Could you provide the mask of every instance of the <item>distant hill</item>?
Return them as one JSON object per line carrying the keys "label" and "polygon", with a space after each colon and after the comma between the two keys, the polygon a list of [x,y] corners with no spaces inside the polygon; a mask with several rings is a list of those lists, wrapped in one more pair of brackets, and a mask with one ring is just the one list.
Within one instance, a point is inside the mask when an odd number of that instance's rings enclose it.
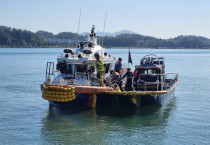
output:
{"label": "distant hill", "polygon": [[51,42],[45,40],[44,37],[49,37],[53,36],[53,33],[42,31],[38,32],[38,34],[36,34],[30,31],[18,29],[8,27],[4,26],[0,26],[0,47],[70,47],[74,46],[70,44],[69,45],[65,43],[61,43]]}
{"label": "distant hill", "polygon": [[85,40],[85,37],[77,34],[78,33],[66,32],[62,32],[56,35],[53,34],[53,33],[45,31],[37,31],[35,34],[40,37],[46,41],[51,43],[64,44],[71,44],[75,46],[76,46],[76,45],[78,42],[79,41]]}
{"label": "distant hill", "polygon": [[50,32],[44,31],[37,31],[35,34],[40,37],[45,38],[53,38],[54,36],[54,34]]}
{"label": "distant hill", "polygon": [[[99,40],[103,40],[104,47],[125,47],[148,48],[198,48],[196,49],[203,48],[210,48],[210,39],[201,36],[187,35],[189,36],[182,35],[169,39],[160,39],[153,37],[149,36],[145,36],[126,30],[121,31],[113,33],[106,33],[104,38]],[[84,33],[80,34],[69,32],[62,32],[56,35],[50,32],[42,31],[38,31],[35,33],[25,30],[17,29],[4,26],[0,26],[0,47],[75,47],[79,41],[84,41],[85,39]],[[99,37],[104,34],[101,32],[97,32]]]}
{"label": "distant hill", "polygon": [[67,39],[84,39],[84,37],[80,35],[76,34],[78,33],[66,32],[62,32],[56,35],[53,34],[53,33],[45,31],[37,31],[35,34],[40,37],[45,38],[52,38]]}
{"label": "distant hill", "polygon": [[122,35],[118,35],[115,37],[110,37],[106,36],[104,39],[104,46],[111,47],[128,47],[147,48],[210,48],[210,39],[204,37],[198,36],[188,35],[190,36],[184,36],[182,35],[174,38],[168,39],[160,39],[153,37],[149,36],[145,36],[137,34],[120,34]]}
{"label": "distant hill", "polygon": [[[122,34],[135,34],[137,33],[127,30],[123,30],[121,31],[116,32],[112,33],[106,32],[105,31],[104,36],[115,37]],[[96,36],[103,36],[103,32],[96,32]],[[85,36],[90,33],[86,32],[82,32],[84,33],[80,33],[80,35]]]}
{"label": "distant hill", "polygon": [[4,26],[0,26],[0,46],[2,47],[6,46],[15,47],[35,47],[43,45],[47,44],[46,43],[43,39],[39,37],[35,34],[32,32],[25,30],[16,29]]}

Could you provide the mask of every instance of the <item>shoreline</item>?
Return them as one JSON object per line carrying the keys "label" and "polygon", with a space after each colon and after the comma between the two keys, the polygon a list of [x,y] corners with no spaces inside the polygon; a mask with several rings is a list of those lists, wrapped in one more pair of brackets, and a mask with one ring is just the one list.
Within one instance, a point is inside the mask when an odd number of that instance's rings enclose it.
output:
{"label": "shoreline", "polygon": [[[127,48],[134,49],[188,49],[203,50],[209,50],[210,48],[210,47],[208,48],[182,48],[184,47],[180,48],[168,48],[164,47],[154,48],[145,48],[131,47],[103,47],[106,49],[129,49]],[[71,48],[76,49],[76,47],[0,47],[0,49],[11,49],[22,48],[27,49],[34,48],[32,49],[41,48],[47,48],[45,49],[52,48],[57,48],[55,49],[60,48],[64,49],[67,48]]]}

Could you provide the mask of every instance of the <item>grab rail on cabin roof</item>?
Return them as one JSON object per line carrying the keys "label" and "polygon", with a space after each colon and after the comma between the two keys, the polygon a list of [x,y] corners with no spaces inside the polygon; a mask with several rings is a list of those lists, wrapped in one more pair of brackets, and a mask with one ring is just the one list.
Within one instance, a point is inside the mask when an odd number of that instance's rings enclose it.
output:
{"label": "grab rail on cabin roof", "polygon": [[[158,56],[154,54],[147,54],[149,55],[145,55],[140,61],[140,65],[143,61],[144,59],[146,63],[147,58],[151,56],[155,56],[156,58],[154,59],[157,59],[160,66],[160,61]],[[152,61],[153,61],[153,60],[152,59]]]}

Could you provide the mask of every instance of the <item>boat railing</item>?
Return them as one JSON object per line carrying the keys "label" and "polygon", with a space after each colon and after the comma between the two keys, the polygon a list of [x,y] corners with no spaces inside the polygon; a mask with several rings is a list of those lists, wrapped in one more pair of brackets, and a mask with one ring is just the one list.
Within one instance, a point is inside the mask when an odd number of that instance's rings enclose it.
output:
{"label": "boat railing", "polygon": [[57,76],[60,72],[56,70],[54,70],[54,79],[57,73]]}
{"label": "boat railing", "polygon": [[124,75],[127,71],[128,66],[126,65],[122,65],[121,74],[122,75]]}
{"label": "boat railing", "polygon": [[[164,74],[141,74],[139,75],[139,79],[137,80],[141,80],[139,81],[143,82],[144,86],[144,90],[146,91],[148,86],[152,85],[156,85],[158,87],[156,88],[158,92],[159,88],[159,84],[161,86],[160,88],[161,92],[163,90],[170,89],[170,87],[174,85],[178,80],[178,74],[176,73],[168,73]],[[156,76],[156,81],[146,81],[141,79],[141,76],[154,76],[152,77]]]}
{"label": "boat railing", "polygon": [[[85,79],[85,77],[89,78],[89,74],[85,73],[87,72],[83,73],[78,73],[78,72],[74,74],[66,74],[66,78],[67,77],[75,78],[76,76],[80,77],[84,77]],[[53,70],[54,79],[55,77],[55,76],[59,75],[60,73],[61,72],[56,70],[54,72]],[[57,75],[56,75],[56,74],[57,74]]]}
{"label": "boat railing", "polygon": [[178,80],[178,73],[167,73],[165,76],[165,83],[164,87],[166,87],[163,89],[170,89]]}

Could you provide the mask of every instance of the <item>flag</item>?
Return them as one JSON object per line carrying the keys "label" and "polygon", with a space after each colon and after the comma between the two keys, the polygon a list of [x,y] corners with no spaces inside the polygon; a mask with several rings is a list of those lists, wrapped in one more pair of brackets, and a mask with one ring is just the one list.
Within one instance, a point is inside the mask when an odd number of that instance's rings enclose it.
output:
{"label": "flag", "polygon": [[130,51],[130,47],[129,49],[129,53],[128,58],[128,63],[131,63],[132,65],[132,60]]}

